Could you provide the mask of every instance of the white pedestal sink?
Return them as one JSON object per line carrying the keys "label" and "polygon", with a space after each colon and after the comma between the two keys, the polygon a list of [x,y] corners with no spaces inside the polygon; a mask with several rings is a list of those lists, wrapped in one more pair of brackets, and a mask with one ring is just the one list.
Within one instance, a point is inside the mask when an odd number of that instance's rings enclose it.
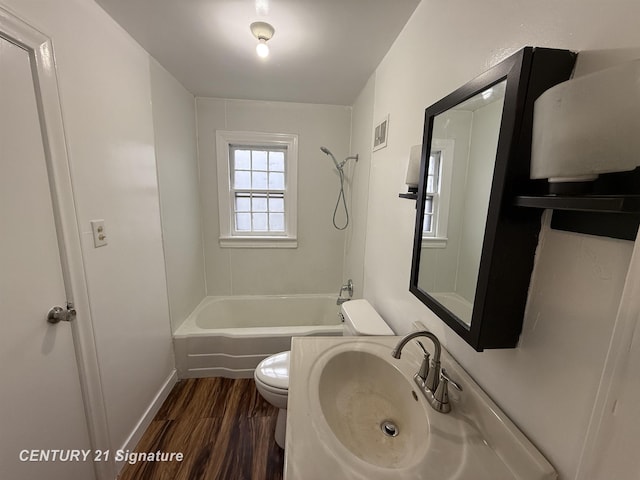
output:
{"label": "white pedestal sink", "polygon": [[390,352],[402,337],[295,337],[292,346],[285,458],[285,480],[321,480],[330,479],[395,480],[410,479],[441,480],[551,480],[557,478],[555,470],[536,449],[448,354],[443,350],[443,365],[451,376],[463,386],[464,392],[450,392],[452,411],[446,414],[437,412],[429,406],[412,379],[420,366],[421,354],[417,346],[408,344],[401,359],[393,359]]}
{"label": "white pedestal sink", "polygon": [[[391,363],[368,351],[356,350],[346,350],[329,356],[327,362],[318,362],[315,367],[320,368],[319,381],[310,383],[311,397],[319,399],[321,412],[329,428],[345,449],[360,459],[373,465],[389,468],[400,468],[414,464],[424,455],[428,442],[429,429],[427,405],[416,398],[412,383]],[[316,402],[311,400],[311,405],[316,406]],[[312,377],[317,378],[314,371]]]}

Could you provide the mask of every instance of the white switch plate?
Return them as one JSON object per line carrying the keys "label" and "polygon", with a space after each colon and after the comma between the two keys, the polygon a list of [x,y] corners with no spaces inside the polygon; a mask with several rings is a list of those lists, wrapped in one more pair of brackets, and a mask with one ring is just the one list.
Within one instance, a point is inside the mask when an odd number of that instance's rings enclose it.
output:
{"label": "white switch plate", "polygon": [[94,242],[94,247],[96,248],[101,247],[107,245],[107,240],[105,226],[105,221],[101,219],[99,220],[94,220],[90,221],[92,229]]}

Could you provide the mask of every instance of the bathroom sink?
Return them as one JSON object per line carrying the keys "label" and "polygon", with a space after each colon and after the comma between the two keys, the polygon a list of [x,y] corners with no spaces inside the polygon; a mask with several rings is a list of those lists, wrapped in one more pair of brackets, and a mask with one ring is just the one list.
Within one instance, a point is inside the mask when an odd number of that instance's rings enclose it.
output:
{"label": "bathroom sink", "polygon": [[347,350],[331,355],[319,375],[317,396],[322,414],[332,432],[346,450],[366,462],[386,468],[405,467],[416,463],[426,450],[429,431],[428,413],[414,390],[414,383],[390,362],[391,358],[386,359],[367,351]]}
{"label": "bathroom sink", "polygon": [[432,408],[412,380],[423,358],[419,347],[410,342],[399,359],[392,358],[391,352],[401,338],[400,337],[294,337],[292,341],[284,473],[285,480],[323,480],[327,478],[366,480],[550,480],[558,478],[555,470],[506,416],[498,408],[443,348],[442,361],[449,375],[463,386],[464,392],[450,391],[451,413],[440,413]]}

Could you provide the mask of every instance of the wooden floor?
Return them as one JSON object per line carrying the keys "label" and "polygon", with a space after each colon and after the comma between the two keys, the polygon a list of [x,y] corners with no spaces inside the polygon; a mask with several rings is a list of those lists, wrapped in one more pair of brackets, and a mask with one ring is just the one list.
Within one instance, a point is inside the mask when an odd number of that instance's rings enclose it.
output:
{"label": "wooden floor", "polygon": [[274,432],[277,415],[277,409],[264,401],[255,388],[254,379],[202,378],[183,380],[176,385],[154,419],[136,448],[135,452],[182,452],[185,458],[180,462],[142,462],[125,466],[118,479],[125,480],[282,480],[284,452],[275,444]]}

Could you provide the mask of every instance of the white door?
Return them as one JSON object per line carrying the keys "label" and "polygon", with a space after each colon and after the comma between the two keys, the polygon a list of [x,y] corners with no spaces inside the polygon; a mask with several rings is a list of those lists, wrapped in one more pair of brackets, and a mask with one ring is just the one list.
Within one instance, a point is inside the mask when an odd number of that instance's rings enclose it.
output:
{"label": "white door", "polygon": [[90,446],[71,329],[68,321],[50,325],[46,320],[48,310],[55,305],[66,307],[66,296],[53,212],[53,206],[29,52],[0,37],[0,347],[0,479],[15,480],[90,480],[94,478],[92,458],[64,461],[75,450],[89,450]]}

